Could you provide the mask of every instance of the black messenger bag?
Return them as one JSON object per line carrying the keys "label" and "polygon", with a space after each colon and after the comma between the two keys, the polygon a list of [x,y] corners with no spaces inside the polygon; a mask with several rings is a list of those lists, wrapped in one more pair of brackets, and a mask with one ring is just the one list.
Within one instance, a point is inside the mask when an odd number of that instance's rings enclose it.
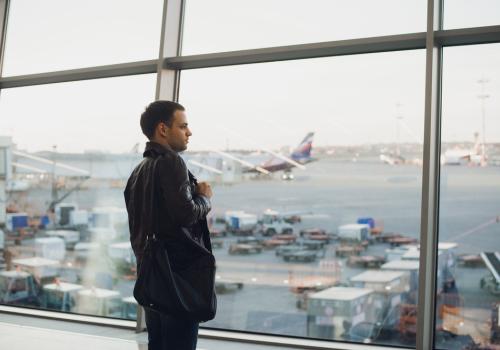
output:
{"label": "black messenger bag", "polygon": [[[187,268],[173,270],[171,264],[166,243],[153,235],[148,236],[133,293],[140,306],[165,314],[194,321],[203,322],[215,318],[217,303],[215,292],[215,257],[207,251],[195,256]],[[157,222],[156,208],[152,208],[153,212],[153,222]],[[178,239],[189,239],[180,233]],[[158,193],[152,193],[153,198],[157,198]],[[155,190],[154,184],[151,191]]]}

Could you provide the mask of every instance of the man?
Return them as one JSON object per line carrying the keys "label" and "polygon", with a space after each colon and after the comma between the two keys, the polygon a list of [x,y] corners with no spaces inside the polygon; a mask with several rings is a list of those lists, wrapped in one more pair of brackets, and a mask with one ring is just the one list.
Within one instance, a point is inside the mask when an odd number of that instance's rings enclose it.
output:
{"label": "man", "polygon": [[[143,161],[134,169],[128,181],[124,194],[129,220],[130,236],[132,247],[137,258],[137,263],[140,267],[146,237],[151,226],[157,228],[158,238],[166,242],[171,263],[173,269],[189,266],[190,260],[194,255],[193,246],[197,247],[201,246],[211,252],[211,247],[206,217],[211,208],[212,191],[208,183],[202,182],[198,183],[189,171],[179,153],[187,149],[189,138],[192,134],[188,126],[184,107],[178,103],[167,101],[157,101],[150,104],[141,116],[140,123],[142,131],[149,140],[146,145]],[[145,310],[146,322],[148,331],[149,349],[173,349],[177,350],[196,349],[198,330],[198,322],[157,313],[151,310]],[[179,240],[172,239],[173,230],[184,230],[196,244],[187,245]]]}

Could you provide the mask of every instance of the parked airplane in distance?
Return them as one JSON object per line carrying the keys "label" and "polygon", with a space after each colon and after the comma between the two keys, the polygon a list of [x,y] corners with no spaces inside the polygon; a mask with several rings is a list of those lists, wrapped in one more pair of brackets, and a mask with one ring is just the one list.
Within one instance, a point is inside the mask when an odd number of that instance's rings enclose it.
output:
{"label": "parked airplane in distance", "polygon": [[[299,167],[316,160],[311,155],[314,132],[309,132],[296,148],[292,152],[289,156],[274,156],[268,160],[259,165],[259,167],[273,173],[279,171],[284,171],[282,178],[285,180],[293,180],[292,168]],[[255,173],[258,171],[254,168],[243,171],[246,173]]]}

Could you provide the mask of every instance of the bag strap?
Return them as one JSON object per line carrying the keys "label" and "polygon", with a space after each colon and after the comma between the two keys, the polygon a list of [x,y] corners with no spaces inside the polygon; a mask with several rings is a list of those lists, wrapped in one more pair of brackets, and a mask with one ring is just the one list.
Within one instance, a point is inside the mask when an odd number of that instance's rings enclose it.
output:
{"label": "bag strap", "polygon": [[157,190],[157,184],[158,176],[157,171],[158,158],[153,159],[153,167],[150,192],[150,197],[152,202],[151,215],[151,221],[150,226],[146,235],[147,242],[148,241],[158,240],[158,234],[159,230],[157,217],[158,203],[158,197],[159,193]]}

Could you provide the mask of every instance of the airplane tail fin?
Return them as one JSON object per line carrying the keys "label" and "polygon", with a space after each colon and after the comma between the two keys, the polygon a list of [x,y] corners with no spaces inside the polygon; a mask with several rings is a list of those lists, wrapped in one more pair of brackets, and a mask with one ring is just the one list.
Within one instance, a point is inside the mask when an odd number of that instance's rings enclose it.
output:
{"label": "airplane tail fin", "polygon": [[302,141],[293,151],[290,157],[294,160],[299,161],[307,160],[307,159],[311,158],[312,142],[313,142],[314,132],[309,132]]}

